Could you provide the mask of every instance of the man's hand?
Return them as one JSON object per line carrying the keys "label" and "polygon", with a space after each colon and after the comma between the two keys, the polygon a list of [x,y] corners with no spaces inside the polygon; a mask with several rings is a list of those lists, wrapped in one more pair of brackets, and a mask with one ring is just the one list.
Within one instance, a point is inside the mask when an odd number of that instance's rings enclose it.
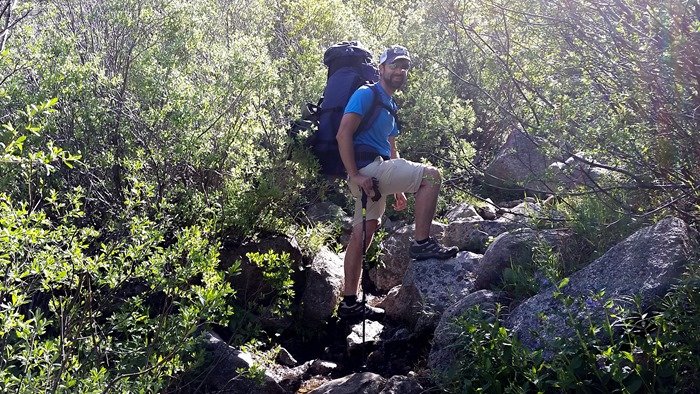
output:
{"label": "man's hand", "polygon": [[365,176],[358,173],[358,174],[350,177],[350,181],[355,184],[359,186],[367,195],[367,196],[371,198],[375,197],[375,191],[373,185],[373,181],[371,177]]}
{"label": "man's hand", "polygon": [[399,211],[401,211],[407,208],[407,199],[404,193],[396,193],[398,194],[394,194],[395,201],[393,205],[394,210]]}

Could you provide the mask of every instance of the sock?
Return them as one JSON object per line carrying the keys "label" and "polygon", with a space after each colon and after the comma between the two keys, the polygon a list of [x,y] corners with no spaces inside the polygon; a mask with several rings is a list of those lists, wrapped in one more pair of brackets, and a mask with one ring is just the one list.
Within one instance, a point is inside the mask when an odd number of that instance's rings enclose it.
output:
{"label": "sock", "polygon": [[344,296],[343,298],[343,302],[347,305],[353,304],[357,302],[357,296],[355,295],[350,295],[348,296]]}
{"label": "sock", "polygon": [[415,243],[419,245],[424,244],[428,241],[429,238],[425,238],[425,239],[418,241],[420,240],[415,240]]}

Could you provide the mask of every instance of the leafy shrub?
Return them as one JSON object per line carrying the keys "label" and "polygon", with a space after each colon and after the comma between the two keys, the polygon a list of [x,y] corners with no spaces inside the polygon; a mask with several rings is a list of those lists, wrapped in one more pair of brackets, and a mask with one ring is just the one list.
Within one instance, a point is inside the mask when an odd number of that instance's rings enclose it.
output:
{"label": "leafy shrub", "polygon": [[[569,266],[580,266],[601,256],[612,246],[626,237],[644,224],[641,220],[636,220],[618,209],[614,198],[595,194],[567,198],[556,206],[555,210],[560,212],[567,224],[573,231],[575,236],[583,240],[582,250],[566,256],[566,260],[580,260],[575,264],[569,264]],[[625,195],[618,195],[618,200],[623,200]]]}
{"label": "leafy shrub", "polygon": [[[571,315],[568,319],[575,329],[575,335],[561,339],[555,352],[532,351],[524,347],[499,321],[503,311],[498,307],[494,317],[476,307],[455,321],[455,325],[461,333],[456,348],[458,362],[452,372],[438,378],[449,391],[462,393],[477,392],[511,393],[534,392],[653,392],[668,393],[697,391],[700,372],[700,359],[697,354],[700,338],[697,330],[700,305],[700,283],[696,264],[691,267],[687,278],[664,298],[656,312],[641,310],[635,300],[628,300],[626,308],[616,307],[610,302],[605,305],[606,317],[602,324],[595,324],[590,319],[579,325]],[[575,299],[559,297],[566,311],[574,304],[583,311],[601,301],[603,293]]]}
{"label": "leafy shrub", "polygon": [[[85,192],[80,186],[70,191],[47,190],[43,181],[63,163],[74,161],[76,157],[48,144],[40,149],[7,124],[8,139],[1,170],[23,167],[25,176],[20,178],[30,189],[19,202],[6,193],[0,194],[0,264],[3,274],[0,281],[0,342],[5,356],[0,359],[0,387],[4,391],[31,392],[48,391],[158,391],[179,373],[197,361],[198,331],[210,324],[226,322],[232,311],[228,301],[233,292],[218,270],[218,243],[210,241],[212,225],[210,221],[173,231],[166,201],[152,204],[153,186],[134,178],[130,180],[131,188],[125,192],[124,208],[117,220],[100,229],[86,225]],[[47,111],[56,101],[50,101],[40,106],[30,106],[25,114],[30,121],[33,115]],[[38,134],[42,129],[26,126],[27,131]]]}
{"label": "leafy shrub", "polygon": [[140,215],[133,215],[124,234],[106,239],[95,228],[78,226],[73,223],[85,215],[80,209],[82,196],[80,190],[65,199],[55,195],[47,201],[47,209],[30,211],[26,203],[16,204],[5,194],[0,199],[2,238],[0,253],[4,274],[0,289],[3,295],[2,332],[0,339],[8,356],[0,360],[0,383],[5,391],[39,391],[47,388],[85,392],[108,387],[118,390],[137,387],[156,390],[193,362],[198,329],[212,322],[222,323],[231,312],[226,299],[233,293],[216,269],[218,262],[217,245],[208,242],[206,227],[198,226],[184,229],[175,234],[172,244],[166,243],[161,225]]}
{"label": "leafy shrub", "polygon": [[558,283],[562,280],[565,269],[561,254],[557,252],[545,240],[538,240],[532,247],[532,260],[513,262],[510,267],[506,268],[503,273],[501,282],[498,287],[502,290],[506,292],[508,298],[515,304],[538,293],[542,289],[552,285]]}
{"label": "leafy shrub", "polygon": [[266,253],[250,253],[246,254],[247,258],[255,265],[262,270],[263,278],[264,282],[272,288],[271,294],[262,294],[257,298],[264,299],[271,298],[269,309],[273,316],[285,316],[291,313],[291,307],[294,296],[292,273],[293,269],[289,253],[285,253],[279,254],[271,250]]}

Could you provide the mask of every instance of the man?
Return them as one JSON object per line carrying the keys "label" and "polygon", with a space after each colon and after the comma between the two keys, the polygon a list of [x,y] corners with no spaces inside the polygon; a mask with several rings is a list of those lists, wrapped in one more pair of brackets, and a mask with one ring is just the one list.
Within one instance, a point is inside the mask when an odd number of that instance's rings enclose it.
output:
{"label": "man", "polygon": [[[375,320],[383,317],[384,311],[379,308],[369,307],[357,301],[362,270],[363,247],[363,228],[361,195],[363,190],[368,196],[366,213],[365,246],[369,246],[385,208],[387,194],[394,194],[393,208],[399,211],[408,207],[404,192],[415,193],[415,227],[414,240],[409,251],[411,258],[421,260],[430,258],[445,259],[454,257],[458,251],[456,247],[446,248],[429,236],[430,227],[435,214],[441,179],[440,171],[433,167],[400,159],[396,146],[396,138],[399,133],[395,119],[387,109],[382,108],[371,126],[354,135],[364,117],[370,117],[375,93],[369,86],[363,86],[354,93],[347,104],[337,135],[337,139],[341,157],[348,175],[348,183],[355,200],[355,209],[353,229],[346,252],[344,263],[345,282],[343,299],[337,312],[341,319],[355,319],[364,316]],[[395,92],[405,84],[411,63],[408,50],[401,46],[391,46],[380,57],[379,71],[380,79],[375,88],[383,105],[396,111],[397,107],[392,97]],[[373,177],[378,181],[378,189],[381,195],[378,201],[374,202]]]}

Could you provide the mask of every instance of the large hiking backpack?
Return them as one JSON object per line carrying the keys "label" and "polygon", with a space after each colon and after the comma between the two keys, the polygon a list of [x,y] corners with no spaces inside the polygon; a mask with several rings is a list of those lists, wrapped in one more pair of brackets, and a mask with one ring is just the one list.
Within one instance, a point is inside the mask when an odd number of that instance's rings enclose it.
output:
{"label": "large hiking backpack", "polygon": [[[353,93],[362,85],[376,83],[379,78],[378,70],[371,62],[372,58],[371,53],[354,41],[348,41],[334,45],[327,49],[324,55],[324,63],[328,68],[327,84],[318,106],[306,105],[314,116],[305,118],[313,123],[318,122],[318,131],[309,138],[309,146],[318,159],[322,173],[330,177],[345,177],[345,169],[339,153],[336,137],[346,104]],[[378,93],[372,85],[374,96],[373,107],[358,128],[356,134],[363,131],[373,123],[378,114],[378,109],[381,105]],[[391,110],[392,116],[396,114]]]}

